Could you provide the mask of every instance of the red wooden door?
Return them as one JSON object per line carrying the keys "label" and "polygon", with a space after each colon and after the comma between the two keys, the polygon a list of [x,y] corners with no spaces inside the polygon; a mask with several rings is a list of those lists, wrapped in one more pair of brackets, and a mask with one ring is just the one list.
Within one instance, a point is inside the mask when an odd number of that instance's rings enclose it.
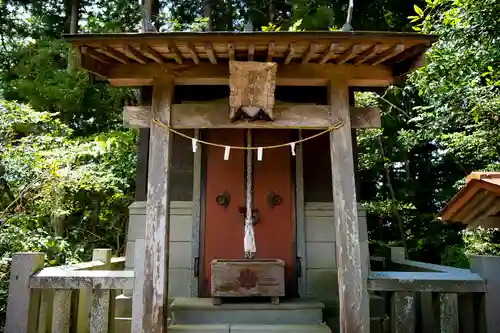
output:
{"label": "red wooden door", "polygon": [[[212,259],[244,259],[243,239],[244,235],[244,217],[239,208],[245,206],[245,152],[241,150],[231,150],[229,161],[223,159],[224,152],[222,148],[208,146],[205,150],[205,203],[204,224],[202,230],[203,239],[202,244],[203,276],[201,292],[203,296],[210,296],[211,264]],[[296,284],[294,280],[295,250],[295,232],[291,153],[289,148],[264,150],[263,161],[257,161],[256,151],[254,151],[253,166],[253,207],[258,210],[259,220],[254,227],[256,246],[256,259],[280,259],[286,262],[286,283],[287,295],[293,295]],[[245,130],[208,130],[203,132],[203,138],[208,141],[237,146],[245,146]],[[286,130],[252,130],[253,143],[256,147],[289,142],[290,132]],[[229,205],[225,207],[217,203],[216,197],[227,192],[230,197]],[[280,197],[279,204],[271,208],[269,200],[272,194]]]}

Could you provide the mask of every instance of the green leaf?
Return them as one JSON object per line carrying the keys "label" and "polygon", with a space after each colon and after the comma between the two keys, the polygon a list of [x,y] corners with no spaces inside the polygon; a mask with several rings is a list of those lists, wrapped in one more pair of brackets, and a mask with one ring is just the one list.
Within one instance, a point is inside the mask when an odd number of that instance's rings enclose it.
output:
{"label": "green leaf", "polygon": [[424,13],[422,9],[415,4],[414,7],[415,12],[421,17],[423,17]]}

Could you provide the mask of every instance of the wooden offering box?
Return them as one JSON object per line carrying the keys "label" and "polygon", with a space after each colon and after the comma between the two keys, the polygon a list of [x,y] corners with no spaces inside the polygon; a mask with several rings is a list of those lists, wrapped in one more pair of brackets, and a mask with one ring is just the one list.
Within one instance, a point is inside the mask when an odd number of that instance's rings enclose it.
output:
{"label": "wooden offering box", "polygon": [[285,275],[285,263],[281,260],[213,260],[211,263],[212,271],[211,292],[215,304],[220,303],[220,298],[229,297],[271,297],[272,302],[276,304],[280,302],[278,298],[285,295],[285,285],[284,281]]}

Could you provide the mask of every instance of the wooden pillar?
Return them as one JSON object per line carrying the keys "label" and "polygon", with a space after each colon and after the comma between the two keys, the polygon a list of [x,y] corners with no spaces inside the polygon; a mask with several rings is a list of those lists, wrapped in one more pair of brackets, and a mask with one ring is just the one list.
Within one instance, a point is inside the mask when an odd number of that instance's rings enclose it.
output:
{"label": "wooden pillar", "polygon": [[[139,131],[138,146],[137,159],[136,168],[137,166],[136,176],[136,180],[135,201],[146,201],[147,191],[148,158],[149,152],[149,148],[150,128],[140,128]],[[140,105],[144,105],[151,106],[152,90],[150,86],[143,86],[140,90]]]}
{"label": "wooden pillar", "polygon": [[338,273],[339,301],[339,320],[341,333],[369,333],[369,302],[366,281],[363,277],[359,235],[357,204],[351,134],[349,98],[347,83],[340,79],[332,79],[330,83],[329,98],[329,103],[332,111],[339,115],[344,120],[344,125],[339,129],[330,132],[330,148],[335,227],[336,231],[336,250]]}
{"label": "wooden pillar", "polygon": [[[150,133],[147,202],[146,211],[146,228],[144,252],[144,284],[142,301],[143,319],[143,333],[160,333],[167,332],[168,281],[169,255],[169,189],[172,134],[164,128],[152,122],[150,126]],[[167,125],[170,121],[170,113],[173,91],[173,83],[171,78],[165,78],[161,81],[155,81],[153,85],[152,112],[154,117]]]}
{"label": "wooden pillar", "polygon": [[37,329],[36,327],[40,298],[40,290],[34,290],[29,287],[29,280],[31,275],[44,267],[44,253],[14,253],[12,258],[6,314],[5,333],[35,333]]}
{"label": "wooden pillar", "polygon": [[[352,149],[353,155],[353,159],[355,179],[356,196],[358,201],[360,201],[361,194],[360,192],[361,186],[359,170],[358,144],[357,139],[357,128],[351,128]],[[355,107],[355,91],[349,88],[349,104],[351,107]]]}

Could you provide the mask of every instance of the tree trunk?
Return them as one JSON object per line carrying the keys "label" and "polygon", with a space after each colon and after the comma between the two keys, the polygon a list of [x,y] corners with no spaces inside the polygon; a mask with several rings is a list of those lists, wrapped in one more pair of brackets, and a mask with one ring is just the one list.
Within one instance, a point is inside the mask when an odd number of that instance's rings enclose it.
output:
{"label": "tree trunk", "polygon": [[[69,33],[72,34],[77,34],[78,32],[79,9],[80,5],[80,0],[71,0],[71,5],[70,28]],[[70,50],[68,54],[68,71],[71,72],[75,71],[75,70],[77,66],[76,62],[76,58],[72,51]]]}
{"label": "tree trunk", "polygon": [[384,169],[386,181],[386,184],[389,190],[389,192],[393,201],[392,209],[393,211],[393,215],[396,219],[398,223],[398,227],[400,234],[402,244],[404,248],[406,257],[408,257],[408,248],[406,240],[405,232],[404,223],[401,217],[395,204],[397,201],[394,189],[392,185],[391,177],[391,173],[389,167],[385,162],[385,151],[384,151],[382,139],[378,136],[378,141],[383,161],[384,161]]}
{"label": "tree trunk", "polygon": [[226,13],[227,27],[227,31],[232,31],[233,29],[233,5],[232,0],[226,0]]}
{"label": "tree trunk", "polygon": [[269,3],[268,20],[269,22],[267,23],[274,23],[276,15],[276,10],[274,2],[274,0],[270,0]]}
{"label": "tree trunk", "polygon": [[78,0],[72,0],[71,7],[70,29],[70,34],[74,34],[78,33],[78,21],[79,17],[78,13],[79,11],[80,1]]}
{"label": "tree trunk", "polygon": [[154,13],[155,9],[159,9],[159,6],[155,3],[157,3],[157,0],[141,0],[142,9],[143,15],[142,22],[142,26],[143,32],[145,32],[149,31],[148,26],[148,24],[153,24],[154,20],[158,13]]}
{"label": "tree trunk", "polygon": [[207,31],[212,31],[213,29],[212,7],[212,0],[203,0],[203,16],[208,19],[207,26]]}

